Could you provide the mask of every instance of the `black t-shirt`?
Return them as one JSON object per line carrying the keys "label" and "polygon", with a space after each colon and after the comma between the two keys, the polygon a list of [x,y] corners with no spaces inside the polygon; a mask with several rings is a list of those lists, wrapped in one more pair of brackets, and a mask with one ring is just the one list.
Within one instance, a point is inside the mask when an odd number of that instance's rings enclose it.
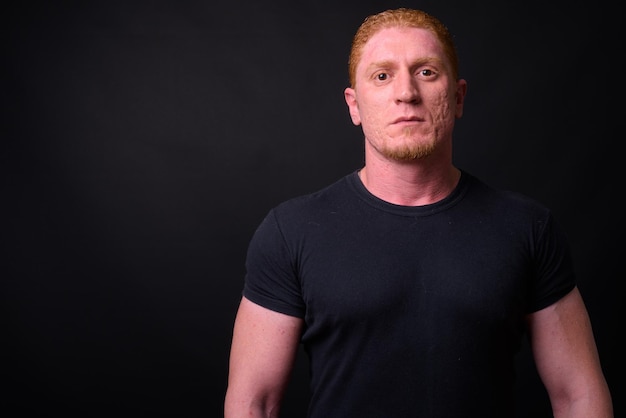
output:
{"label": "black t-shirt", "polygon": [[311,392],[310,418],[383,417],[504,417],[513,415],[514,355],[519,349],[524,331],[524,315],[554,303],[574,288],[575,279],[567,242],[547,208],[520,194],[495,190],[464,171],[454,192],[437,203],[415,207],[390,204],[367,192],[355,171],[319,192],[289,200],[272,209],[255,232],[248,250],[243,296],[269,309],[305,319],[302,342],[310,360]]}

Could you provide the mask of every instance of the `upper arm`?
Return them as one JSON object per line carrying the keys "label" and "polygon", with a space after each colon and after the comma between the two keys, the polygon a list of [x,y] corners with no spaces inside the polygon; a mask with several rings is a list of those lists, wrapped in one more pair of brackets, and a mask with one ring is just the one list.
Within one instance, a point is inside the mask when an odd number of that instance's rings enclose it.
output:
{"label": "upper arm", "polygon": [[611,397],[601,367],[588,313],[578,289],[574,288],[571,292],[555,303],[530,315],[528,319],[529,332],[534,360],[539,374],[550,397],[555,417],[565,416],[566,410],[572,410],[573,406],[585,411],[587,415],[574,415],[579,416],[612,417]]}
{"label": "upper arm", "polygon": [[268,414],[258,416],[277,416],[281,400],[290,377],[299,343],[303,325],[302,319],[273,311],[260,306],[243,297],[240,304],[235,321],[229,364],[228,386],[225,403],[225,416],[246,416],[254,410]]}

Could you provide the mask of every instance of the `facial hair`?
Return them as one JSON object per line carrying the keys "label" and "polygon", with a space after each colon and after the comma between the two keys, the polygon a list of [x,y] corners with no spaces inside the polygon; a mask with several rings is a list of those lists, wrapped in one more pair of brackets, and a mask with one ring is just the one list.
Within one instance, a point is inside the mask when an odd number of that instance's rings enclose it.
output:
{"label": "facial hair", "polygon": [[[413,140],[404,142],[404,143],[395,145],[385,142],[379,147],[378,151],[385,157],[391,160],[402,162],[408,162],[424,158],[432,154],[436,148],[436,141],[431,139],[427,140],[422,139],[418,141]],[[404,133],[404,137],[410,137],[414,135],[411,128],[407,128]]]}
{"label": "facial hair", "polygon": [[434,144],[430,143],[425,144],[412,144],[394,148],[385,147],[380,150],[383,155],[389,159],[402,162],[407,162],[417,160],[431,155],[435,149]]}

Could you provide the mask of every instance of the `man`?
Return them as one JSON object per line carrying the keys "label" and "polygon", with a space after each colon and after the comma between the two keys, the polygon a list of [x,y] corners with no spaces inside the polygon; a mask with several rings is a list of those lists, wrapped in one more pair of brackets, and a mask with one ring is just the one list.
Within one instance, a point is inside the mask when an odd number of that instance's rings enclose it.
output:
{"label": "man", "polygon": [[365,167],[316,193],[288,201],[271,210],[252,238],[246,263],[247,271],[243,295],[234,326],[225,409],[225,417],[278,417],[298,346],[302,342],[310,360],[311,384],[310,417],[392,417],[514,417],[514,357],[525,334],[529,336],[538,372],[548,392],[555,417],[612,418],[612,401],[601,367],[587,311],[577,288],[567,245],[549,210],[525,196],[495,190],[452,164],[452,137],[455,119],[461,117],[468,83],[458,77],[457,57],[451,36],[442,23],[422,11],[397,8],[367,18],[355,34],[349,61],[350,86],[344,93],[353,124],[361,126],[365,137]]}

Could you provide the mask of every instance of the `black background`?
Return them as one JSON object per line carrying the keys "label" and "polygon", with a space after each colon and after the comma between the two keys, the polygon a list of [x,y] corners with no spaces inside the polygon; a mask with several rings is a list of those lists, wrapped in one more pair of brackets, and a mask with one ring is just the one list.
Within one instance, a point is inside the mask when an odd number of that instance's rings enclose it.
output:
{"label": "black background", "polygon": [[[612,389],[617,417],[623,413],[623,387],[617,374],[619,321],[617,287],[623,280],[624,216],[621,146],[623,113],[618,40],[622,30],[611,24],[617,14],[599,2],[570,2],[560,6],[524,1],[502,2],[433,1],[267,2],[248,0],[219,3],[196,1],[21,2],[4,8],[2,161],[6,234],[0,295],[4,391],[0,395],[3,416],[144,416],[221,417],[232,325],[243,281],[245,248],[256,226],[271,207],[286,198],[316,190],[362,165],[362,134],[350,121],[342,92],[347,83],[347,58],[352,34],[366,15],[396,6],[420,7],[442,18],[456,37],[461,61],[461,76],[470,83],[464,117],[456,124],[455,163],[495,186],[524,192],[552,208],[570,236],[581,288],[590,313],[605,373]],[[525,345],[519,357],[519,417],[550,417],[547,400]],[[284,409],[284,417],[303,417],[306,394],[306,365],[300,356]]]}

